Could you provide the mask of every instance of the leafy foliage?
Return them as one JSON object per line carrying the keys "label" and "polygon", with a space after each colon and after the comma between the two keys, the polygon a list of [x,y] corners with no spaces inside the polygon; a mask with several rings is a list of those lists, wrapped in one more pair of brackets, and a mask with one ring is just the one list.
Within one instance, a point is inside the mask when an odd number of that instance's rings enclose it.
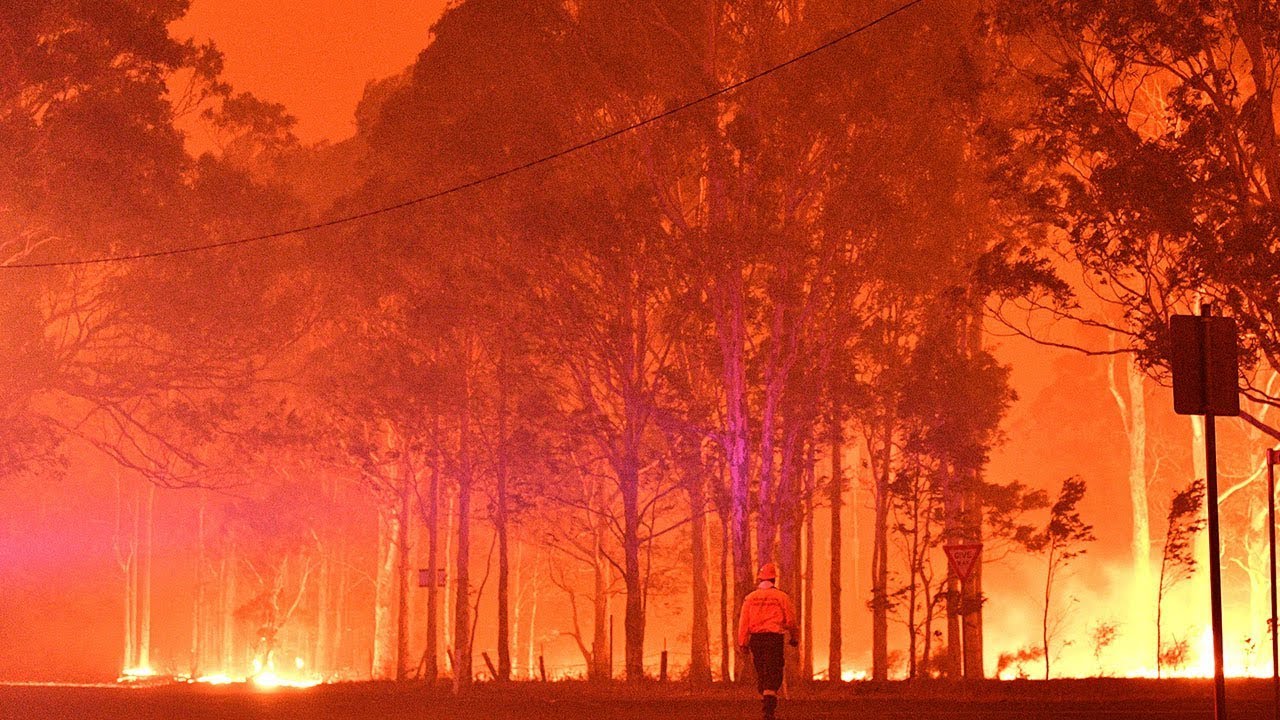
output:
{"label": "leafy foliage", "polygon": [[[1160,576],[1157,598],[1157,649],[1157,671],[1167,664],[1177,669],[1182,663],[1166,661],[1166,648],[1162,636],[1163,603],[1168,592],[1176,585],[1190,577],[1196,570],[1195,544],[1197,537],[1207,524],[1207,516],[1204,512],[1206,489],[1205,479],[1196,479],[1185,488],[1174,493],[1168,513],[1164,547],[1162,551]],[[1175,656],[1170,660],[1180,660]]]}
{"label": "leafy foliage", "polygon": [[1083,268],[1085,287],[1112,308],[1110,326],[1129,334],[1143,364],[1158,374],[1165,366],[1168,316],[1193,309],[1199,301],[1213,301],[1235,317],[1244,331],[1245,366],[1262,359],[1277,368],[1276,296],[1273,291],[1280,269],[1274,249],[1280,234],[1280,146],[1276,141],[1275,59],[1280,55],[1280,15],[1274,2],[1107,2],[1100,0],[1041,0],[995,3],[988,25],[1007,62],[1031,80],[1031,98],[1019,118],[994,118],[988,126],[1003,177],[1026,218],[1058,229],[1064,242],[1060,253]]}
{"label": "leafy foliage", "polygon": [[1086,553],[1086,544],[1096,539],[1092,526],[1084,522],[1078,507],[1085,495],[1087,487],[1083,478],[1071,477],[1064,480],[1056,500],[1049,510],[1048,522],[1041,531],[1031,538],[1028,547],[1033,551],[1046,555],[1047,567],[1043,601],[1042,630],[1042,644],[1045,672],[1045,679],[1049,679],[1052,655],[1050,645],[1052,639],[1051,616],[1052,593],[1055,582],[1071,562]]}

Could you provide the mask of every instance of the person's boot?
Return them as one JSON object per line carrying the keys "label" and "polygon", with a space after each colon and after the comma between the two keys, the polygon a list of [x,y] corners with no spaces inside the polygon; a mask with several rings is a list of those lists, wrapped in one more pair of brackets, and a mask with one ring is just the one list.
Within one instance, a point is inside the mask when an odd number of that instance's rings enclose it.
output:
{"label": "person's boot", "polygon": [[776,694],[767,694],[762,697],[762,714],[763,720],[774,720],[778,702],[778,698]]}

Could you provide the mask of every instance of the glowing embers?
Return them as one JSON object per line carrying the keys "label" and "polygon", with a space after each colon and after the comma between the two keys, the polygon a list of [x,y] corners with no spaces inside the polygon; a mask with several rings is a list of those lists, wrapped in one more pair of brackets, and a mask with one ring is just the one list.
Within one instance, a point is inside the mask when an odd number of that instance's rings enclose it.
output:
{"label": "glowing embers", "polygon": [[219,673],[201,676],[193,680],[193,682],[214,685],[226,685],[238,682],[243,682],[243,680],[238,680],[227,675]]}
{"label": "glowing embers", "polygon": [[149,667],[133,667],[131,668],[125,668],[117,679],[117,683],[132,683],[154,681],[160,676],[155,670]]}
{"label": "glowing embers", "polygon": [[293,669],[283,674],[277,671],[274,660],[270,660],[264,665],[261,660],[254,660],[254,673],[247,677],[240,675],[233,675],[222,672],[208,673],[195,677],[185,674],[170,675],[159,673],[149,668],[130,668],[125,670],[117,680],[117,683],[133,685],[138,684],[152,685],[170,683],[202,684],[215,686],[236,685],[251,685],[256,688],[266,690],[278,688],[308,688],[323,683],[319,677],[304,674],[305,662],[300,656],[293,659]]}
{"label": "glowing embers", "polygon": [[258,688],[269,689],[280,687],[303,688],[312,687],[322,682],[317,678],[307,678],[300,676],[305,664],[301,657],[295,657],[294,662],[298,677],[283,677],[277,673],[274,658],[269,658],[265,666],[260,659],[254,659],[254,674],[250,679]]}

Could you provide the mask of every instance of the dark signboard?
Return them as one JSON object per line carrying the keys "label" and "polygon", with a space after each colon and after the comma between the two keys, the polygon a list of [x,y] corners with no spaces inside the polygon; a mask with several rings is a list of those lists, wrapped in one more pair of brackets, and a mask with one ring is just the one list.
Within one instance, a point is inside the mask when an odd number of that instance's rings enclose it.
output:
{"label": "dark signboard", "polygon": [[1240,413],[1238,384],[1238,344],[1236,323],[1233,318],[1216,316],[1174,315],[1170,321],[1170,366],[1172,374],[1175,413],[1190,415],[1236,416]]}

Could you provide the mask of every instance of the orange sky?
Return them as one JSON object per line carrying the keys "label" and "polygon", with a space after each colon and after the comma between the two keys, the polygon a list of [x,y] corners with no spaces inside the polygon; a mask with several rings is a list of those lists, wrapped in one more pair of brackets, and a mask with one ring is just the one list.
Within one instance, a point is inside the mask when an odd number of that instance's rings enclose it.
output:
{"label": "orange sky", "polygon": [[173,27],[174,35],[214,40],[225,56],[226,77],[238,90],[250,91],[264,99],[283,103],[298,119],[297,135],[305,142],[342,139],[354,133],[353,112],[367,81],[398,72],[411,63],[427,41],[429,29],[442,12],[447,0],[193,0],[189,15]]}

